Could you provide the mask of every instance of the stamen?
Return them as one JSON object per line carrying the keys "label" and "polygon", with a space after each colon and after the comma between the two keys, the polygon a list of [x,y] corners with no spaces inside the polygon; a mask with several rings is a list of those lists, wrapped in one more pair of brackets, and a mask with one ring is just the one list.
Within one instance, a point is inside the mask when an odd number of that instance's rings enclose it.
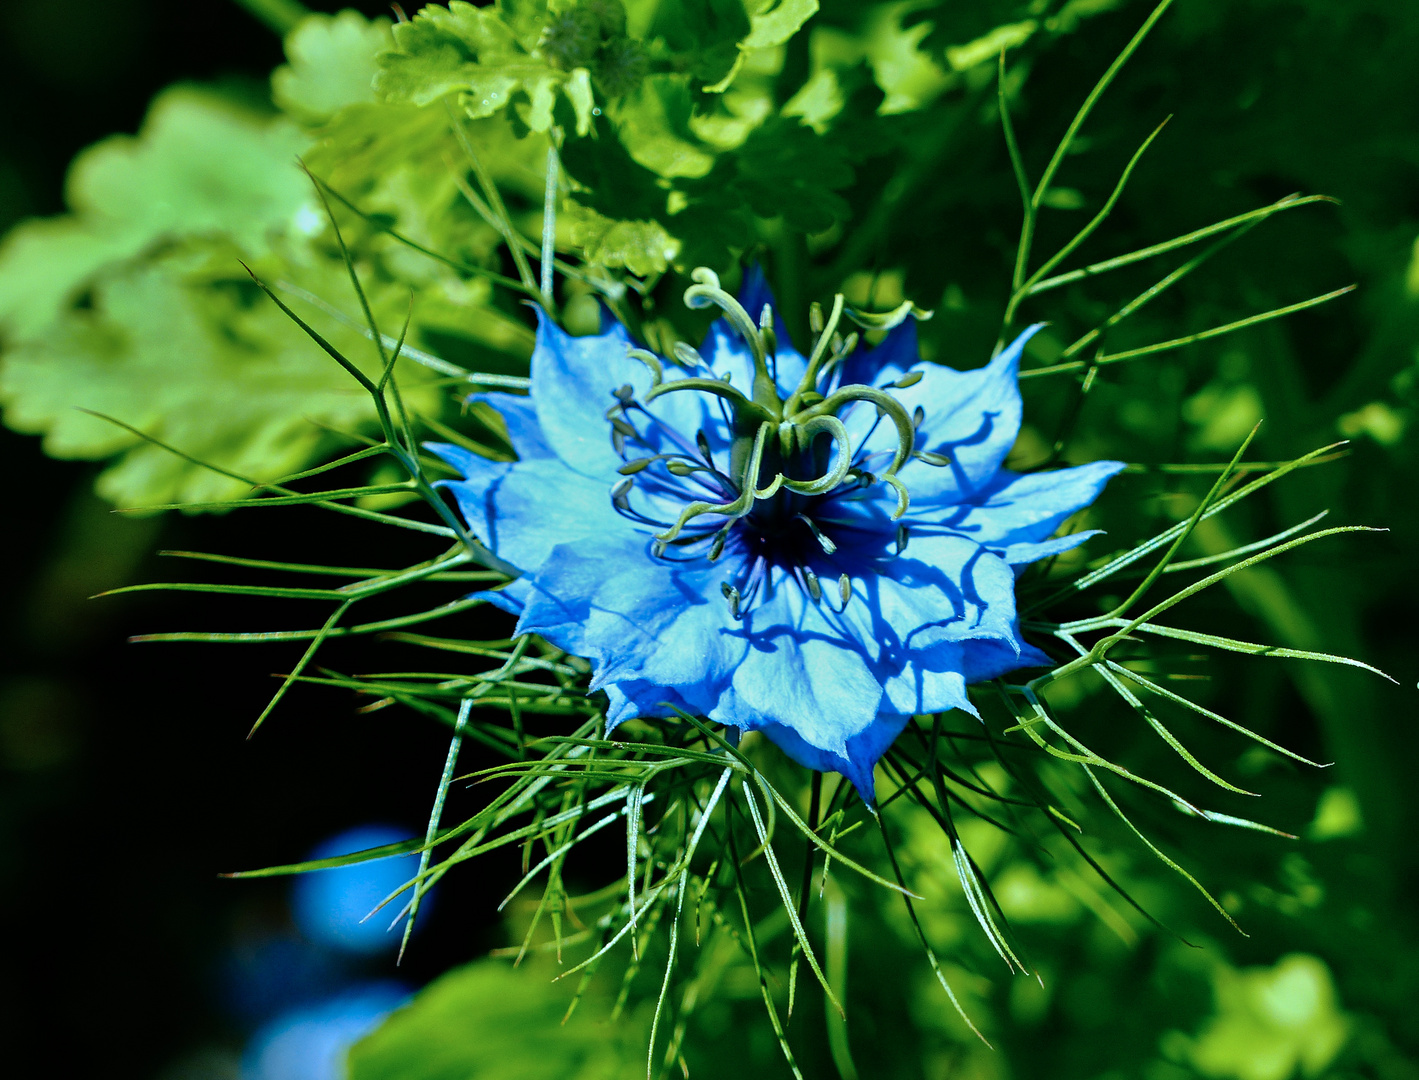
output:
{"label": "stamen", "polygon": [[628,494],[634,484],[633,480],[628,477],[614,484],[610,492],[613,504],[618,510],[629,510]]}
{"label": "stamen", "polygon": [[617,470],[619,474],[629,477],[643,470],[656,460],[654,457],[643,457],[628,462],[622,466]]}
{"label": "stamen", "polygon": [[851,598],[852,594],[852,587],[850,578],[846,573],[842,573],[839,579],[839,593],[841,600],[843,609],[845,609]]}
{"label": "stamen", "polygon": [[639,438],[639,432],[630,424],[619,416],[611,419],[611,424],[614,429],[623,436],[629,438]]}
{"label": "stamen", "polygon": [[834,554],[837,549],[835,544],[831,539],[821,532],[816,523],[806,513],[800,513],[795,516],[805,523],[824,552],[829,555]]}
{"label": "stamen", "polygon": [[721,585],[721,592],[728,602],[731,614],[736,621],[740,621],[742,617],[740,613],[740,594],[737,588],[724,581]]}
{"label": "stamen", "polygon": [[950,464],[950,458],[945,455],[932,452],[918,451],[913,454],[914,459],[919,460],[928,465],[936,467],[943,467]]}
{"label": "stamen", "polygon": [[802,571],[810,596],[815,603],[820,602],[822,598],[822,592],[821,585],[817,576],[812,569],[805,566]]}
{"label": "stamen", "polygon": [[712,563],[718,560],[722,553],[730,530],[731,525],[727,523],[724,527],[719,530],[715,537],[708,556],[708,560]]}
{"label": "stamen", "polygon": [[909,532],[908,527],[904,524],[899,524],[896,533],[896,553],[899,557],[906,550],[909,540]]}
{"label": "stamen", "polygon": [[913,429],[919,428],[924,421],[925,417],[925,412],[923,406],[919,405],[913,409],[912,417]]}
{"label": "stamen", "polygon": [[696,348],[683,341],[677,341],[672,347],[672,352],[676,361],[684,367],[693,370],[708,366],[703,357]]}
{"label": "stamen", "polygon": [[890,384],[892,388],[901,389],[909,388],[919,382],[923,377],[923,372],[919,371],[913,371],[906,374],[892,384]]}
{"label": "stamen", "polygon": [[776,367],[777,341],[771,304],[765,303],[760,313],[759,320],[759,330],[764,342],[767,354]]}
{"label": "stamen", "polygon": [[634,399],[634,388],[629,384],[624,384],[614,391],[614,396],[623,404],[630,404]]}

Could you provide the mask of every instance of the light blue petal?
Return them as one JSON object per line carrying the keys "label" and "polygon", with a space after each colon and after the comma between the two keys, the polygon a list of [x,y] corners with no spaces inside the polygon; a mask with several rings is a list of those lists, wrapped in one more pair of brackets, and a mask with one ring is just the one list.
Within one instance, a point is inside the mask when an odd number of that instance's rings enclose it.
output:
{"label": "light blue petal", "polygon": [[625,720],[640,717],[673,717],[672,707],[690,714],[702,711],[684,700],[676,690],[641,680],[626,680],[621,682],[610,683],[603,687],[608,697],[608,706],[606,714],[606,733],[608,737]]}
{"label": "light blue petal", "polygon": [[875,805],[874,767],[877,762],[904,728],[910,717],[906,715],[880,714],[865,729],[848,739],[845,752],[841,754],[831,753],[809,743],[791,728],[775,723],[762,727],[762,732],[791,758],[807,768],[841,773],[852,783],[866,804]]}
{"label": "light blue petal", "polygon": [[972,684],[992,679],[1023,668],[1038,667],[1051,667],[1055,664],[1044,652],[1026,642],[1019,641],[1019,655],[1005,642],[983,639],[963,643],[963,672],[966,682]]}
{"label": "light blue petal", "polygon": [[950,499],[939,494],[919,495],[914,487],[909,521],[929,522],[965,535],[990,548],[1005,548],[1014,544],[1037,543],[1051,536],[1065,519],[1094,502],[1108,481],[1125,466],[1119,461],[1098,461],[1078,467],[1023,475],[1001,469],[970,502],[952,506]]}
{"label": "light blue petal", "polygon": [[619,323],[603,334],[583,337],[570,337],[539,309],[539,325],[531,365],[532,399],[546,442],[566,465],[588,476],[611,480],[622,462],[611,445],[611,428],[604,413],[616,403],[613,392],[628,383],[641,395],[650,387],[650,370],[626,354],[631,340]]}
{"label": "light blue petal", "polygon": [[611,504],[608,484],[572,470],[556,457],[500,464],[500,474],[477,464],[483,460],[471,455],[461,458],[441,446],[435,450],[457,468],[473,473],[466,481],[446,481],[443,485],[453,492],[466,522],[498,556],[524,571],[536,570],[559,543],[597,540],[609,535],[632,533],[631,523],[619,515]]}
{"label": "light blue petal", "polygon": [[554,456],[553,450],[546,440],[537,418],[535,403],[530,397],[503,393],[480,393],[472,395],[467,399],[469,403],[485,403],[498,412],[506,425],[510,442],[520,460]]}
{"label": "light blue petal", "polygon": [[841,616],[855,627],[856,637],[885,662],[894,653],[902,657],[908,649],[925,649],[946,641],[960,641],[980,637],[1009,638],[1015,617],[1014,574],[1004,560],[965,537],[950,534],[912,538],[901,557],[884,556],[875,561],[876,573],[853,578],[854,599]]}
{"label": "light blue petal", "polygon": [[844,757],[848,740],[866,729],[877,713],[883,690],[870,658],[823,607],[810,601],[797,585],[775,573],[772,590],[758,600],[739,626],[747,647],[726,688],[708,715],[716,721],[751,730],[776,722],[792,729],[811,746]]}
{"label": "light blue petal", "polygon": [[[944,642],[928,649],[914,650],[904,668],[884,681],[885,708],[911,715],[941,712],[960,709],[978,717],[966,693],[967,680],[964,673],[966,649],[975,643],[969,642]],[[999,647],[1014,655],[1010,643],[998,642]]]}
{"label": "light blue petal", "polygon": [[[899,473],[915,498],[965,501],[989,483],[995,476],[1018,435],[1023,410],[1018,387],[1018,365],[1025,344],[1043,324],[1028,329],[984,367],[964,372],[929,363],[918,363],[913,369],[924,376],[915,385],[891,392],[910,415],[919,405],[925,417],[917,432],[915,449],[945,455],[951,463],[939,468],[913,459]],[[881,452],[880,467],[891,460],[887,453],[898,445],[895,427],[885,422],[878,425],[867,449]],[[852,412],[875,412],[873,405],[861,402]]]}
{"label": "light blue petal", "polygon": [[1026,565],[1075,548],[1093,536],[1101,534],[1102,530],[1088,530],[1050,539],[1036,543],[1022,543],[1008,545],[1001,553],[1004,560],[1019,571]]}
{"label": "light blue petal", "polygon": [[586,657],[596,665],[592,687],[638,680],[677,690],[693,711],[706,712],[741,660],[747,646],[718,589],[728,568],[722,564],[676,564],[652,557],[643,538],[622,536],[561,545],[529,580],[527,605],[518,632],[536,632],[567,651]]}

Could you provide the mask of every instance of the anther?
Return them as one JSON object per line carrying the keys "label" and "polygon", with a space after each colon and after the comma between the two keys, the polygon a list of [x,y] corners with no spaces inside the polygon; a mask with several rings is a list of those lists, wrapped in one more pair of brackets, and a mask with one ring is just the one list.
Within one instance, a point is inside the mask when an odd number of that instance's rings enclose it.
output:
{"label": "anther", "polygon": [[773,313],[771,305],[765,303],[760,313],[759,324],[760,333],[763,338],[767,354],[771,356],[776,355],[777,347],[776,335],[773,324]]}
{"label": "anther", "polygon": [[708,556],[708,560],[713,563],[719,558],[723,551],[727,538],[730,526],[726,525],[716,535]]}
{"label": "anther", "polygon": [[817,335],[821,334],[824,328],[824,319],[822,306],[819,302],[815,301],[810,303],[809,312],[809,327],[812,334]]}
{"label": "anther", "polygon": [[820,602],[822,597],[822,589],[817,575],[809,567],[804,567],[803,572],[805,580],[810,596],[815,603]]}
{"label": "anther", "polygon": [[641,471],[651,464],[656,459],[651,457],[644,457],[627,462],[617,470],[621,475],[629,477]]}
{"label": "anther", "polygon": [[847,573],[842,573],[839,579],[839,593],[842,605],[845,608],[851,599],[852,589],[851,581]]}
{"label": "anther", "polygon": [[924,421],[925,417],[925,412],[923,406],[919,405],[914,408],[912,415],[913,428],[919,428]]}
{"label": "anther", "polygon": [[828,537],[822,533],[814,521],[807,514],[800,513],[795,516],[805,523],[825,553],[830,555],[836,552],[836,544]]}
{"label": "anther", "polygon": [[672,352],[676,360],[683,366],[692,370],[700,368],[705,362],[701,354],[692,346],[685,342],[677,341],[672,347]]}
{"label": "anther", "polygon": [[652,555],[656,558],[662,558],[667,546],[665,542],[657,538],[652,540],[651,547]]}
{"label": "anther", "polygon": [[680,460],[672,460],[667,463],[668,470],[674,475],[681,477],[689,476],[700,469],[696,467]]}
{"label": "anther", "polygon": [[904,389],[914,385],[920,381],[923,377],[923,373],[919,371],[911,371],[890,385],[897,389]]}
{"label": "anther", "polygon": [[950,458],[945,455],[931,452],[917,451],[912,454],[914,458],[934,467],[944,467],[950,463]]}
{"label": "anther", "polygon": [[630,424],[620,417],[615,417],[611,419],[611,425],[617,432],[626,437],[631,438],[639,437],[639,432]]}
{"label": "anther", "polygon": [[909,533],[906,524],[898,524],[896,534],[896,553],[899,557],[906,550],[909,540]]}
{"label": "anther", "polygon": [[618,400],[624,404],[630,404],[634,398],[634,388],[629,384],[624,384],[614,391],[614,395]]}
{"label": "anther", "polygon": [[728,602],[732,617],[737,621],[741,619],[740,610],[740,595],[737,588],[725,582],[721,584],[721,588],[722,594]]}
{"label": "anther", "polygon": [[711,455],[710,444],[703,430],[696,431],[696,444],[699,451],[702,456],[706,461],[710,461]]}

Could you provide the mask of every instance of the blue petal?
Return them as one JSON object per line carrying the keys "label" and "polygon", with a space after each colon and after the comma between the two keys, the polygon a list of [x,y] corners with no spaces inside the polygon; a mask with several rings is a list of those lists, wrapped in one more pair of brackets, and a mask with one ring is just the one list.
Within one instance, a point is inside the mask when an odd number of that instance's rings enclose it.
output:
{"label": "blue petal", "polygon": [[874,767],[877,762],[904,728],[910,716],[887,713],[878,715],[867,728],[847,740],[845,753],[837,754],[826,751],[807,742],[792,729],[776,723],[766,725],[760,730],[792,759],[805,767],[822,771],[839,772],[852,782],[866,804],[875,805]]}
{"label": "blue petal", "polygon": [[1026,642],[1020,641],[1018,654],[1005,642],[983,639],[964,643],[963,650],[963,674],[966,682],[972,684],[993,679],[1019,669],[1033,667],[1051,667],[1055,664],[1044,652]]}
{"label": "blue petal", "polygon": [[576,338],[567,334],[539,309],[539,325],[531,365],[532,399],[545,440],[558,457],[570,467],[586,475],[610,480],[622,462],[610,443],[611,429],[604,412],[615,404],[614,391],[628,383],[641,395],[650,387],[650,374],[646,366],[626,355],[631,342],[624,328],[617,324],[604,334]]}
{"label": "blue petal", "polygon": [[1003,469],[966,504],[955,505],[941,493],[919,495],[915,484],[919,471],[907,480],[913,496],[909,519],[930,521],[996,549],[1016,544],[1038,543],[1051,536],[1066,518],[1093,503],[1107,482],[1125,466],[1121,462],[1099,461],[1074,468],[1020,475]]}
{"label": "blue petal", "polygon": [[665,717],[674,715],[671,706],[691,714],[700,711],[684,700],[676,690],[641,680],[626,680],[620,682],[610,683],[603,687],[608,697],[608,708],[606,714],[606,732],[608,736],[622,723],[626,720],[638,717]]}
{"label": "blue petal", "polygon": [[503,393],[480,393],[469,396],[468,403],[484,403],[497,411],[503,419],[508,431],[509,441],[520,460],[554,456],[552,448],[547,442],[537,418],[535,402],[529,397]]}
{"label": "blue petal", "polygon": [[776,722],[792,729],[810,745],[844,757],[849,739],[866,729],[877,714],[883,688],[868,654],[830,618],[831,612],[808,599],[796,584],[777,573],[773,586],[748,612],[739,630],[748,646],[729,683],[708,715],[716,721],[751,730]]}
{"label": "blue petal", "polygon": [[962,535],[913,536],[904,554],[892,559],[885,551],[873,561],[875,572],[864,573],[853,581],[854,598],[842,615],[865,647],[885,663],[893,652],[931,647],[941,642],[983,637],[1009,638],[1015,616],[1014,575],[1004,560]]}
{"label": "blue petal", "polygon": [[[1022,405],[1018,387],[1018,363],[1025,344],[1043,324],[1028,329],[984,367],[963,372],[924,362],[912,368],[923,373],[921,381],[892,393],[910,415],[919,405],[925,417],[917,432],[915,449],[945,455],[951,463],[940,468],[911,460],[899,473],[915,498],[934,498],[958,502],[968,500],[994,478],[1019,433]],[[885,452],[895,449],[898,440],[894,426],[883,421],[867,444],[869,450]],[[853,408],[850,430],[863,424],[860,413],[876,414],[871,404],[861,403]]]}
{"label": "blue petal", "polygon": [[[979,717],[966,692],[966,650],[974,645],[974,641],[944,642],[929,649],[913,651],[904,668],[884,681],[884,708],[911,715],[941,712],[958,709]],[[1013,656],[1011,642],[991,642]]]}
{"label": "blue petal", "polygon": [[1095,535],[1101,534],[1102,530],[1087,530],[1034,543],[1022,543],[1012,544],[1003,549],[1000,556],[1018,572],[1026,566],[1039,560],[1071,550]]}
{"label": "blue petal", "polygon": [[467,526],[486,542],[492,530],[492,508],[486,501],[487,491],[512,469],[514,463],[491,460],[460,446],[444,443],[424,443],[426,448],[455,469],[465,478],[461,481],[438,481],[435,486],[447,488],[453,491]]}
{"label": "blue petal", "polygon": [[922,363],[919,353],[916,319],[910,318],[889,331],[876,347],[859,347],[841,366],[836,382],[838,386],[856,384],[883,386],[898,379],[915,365]]}
{"label": "blue petal", "polygon": [[672,564],[649,555],[644,536],[604,538],[559,546],[530,581],[527,604],[518,632],[538,632],[559,647],[594,661],[593,688],[637,680],[676,690],[693,711],[706,712],[741,660],[746,647],[718,589],[727,567],[707,564]]}
{"label": "blue petal", "polygon": [[433,449],[469,477],[464,481],[449,481],[442,484],[452,491],[467,523],[497,555],[525,572],[537,569],[557,545],[568,542],[599,540],[609,534],[631,533],[630,523],[616,512],[611,503],[607,483],[574,471],[557,458],[540,458],[512,463],[498,463],[499,473],[478,463],[484,461],[457,449],[439,445]]}

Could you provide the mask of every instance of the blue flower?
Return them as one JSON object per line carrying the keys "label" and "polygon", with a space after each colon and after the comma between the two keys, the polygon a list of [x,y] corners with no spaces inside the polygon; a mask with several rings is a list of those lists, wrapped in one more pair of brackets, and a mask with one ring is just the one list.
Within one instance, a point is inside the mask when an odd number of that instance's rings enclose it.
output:
{"label": "blue flower", "polygon": [[1023,476],[1001,468],[1022,421],[1016,369],[1030,328],[984,368],[963,372],[919,361],[913,321],[900,322],[872,349],[838,333],[841,297],[826,322],[814,311],[816,344],[807,358],[792,347],[759,272],[752,270],[738,302],[702,269],[685,301],[723,309],[700,352],[680,346],[672,364],[634,346],[623,327],[612,323],[599,335],[573,339],[543,315],[532,360],[530,397],[485,397],[502,413],[518,462],[498,464],[449,444],[432,447],[467,479],[448,483],[471,529],[524,575],[489,597],[519,616],[518,633],[535,633],[594,664],[593,687],[608,694],[607,729],[630,717],[669,715],[669,705],[742,730],[760,730],[803,766],[844,774],[871,803],[874,765],[913,715],[959,708],[975,716],[966,685],[1050,661],[1020,637],[1013,586],[1024,565],[1077,546],[1091,533],[1052,536],[1066,518],[1091,502],[1122,465],[1112,461]]}

